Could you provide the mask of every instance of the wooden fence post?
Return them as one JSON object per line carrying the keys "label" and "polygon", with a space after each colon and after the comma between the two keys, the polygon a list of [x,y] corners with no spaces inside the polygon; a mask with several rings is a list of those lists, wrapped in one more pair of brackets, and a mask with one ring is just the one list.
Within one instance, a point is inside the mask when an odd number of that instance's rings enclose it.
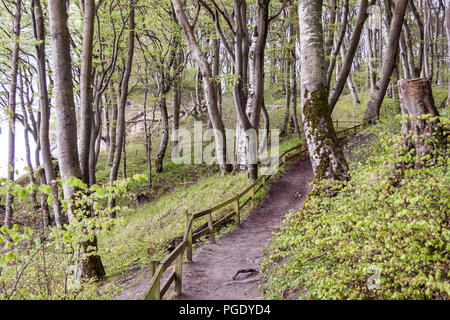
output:
{"label": "wooden fence post", "polygon": [[240,225],[240,214],[239,199],[237,199],[234,203],[235,212],[236,214],[235,219],[235,223],[237,229]]}
{"label": "wooden fence post", "polygon": [[[193,244],[192,235],[192,224],[190,229],[189,227],[188,233],[186,245],[186,258],[188,262],[192,262],[192,242]],[[189,221],[192,215],[190,214],[186,211],[186,225],[190,224],[189,223]]]}
{"label": "wooden fence post", "polygon": [[251,210],[254,210],[255,208],[255,187],[254,185],[251,189]]}
{"label": "wooden fence post", "polygon": [[[175,289],[176,295],[180,295],[182,292],[182,269],[184,252],[180,254],[179,254],[177,258],[176,257],[175,268]],[[177,247],[178,245],[181,242],[178,242]]]}
{"label": "wooden fence post", "polygon": [[159,264],[159,262],[157,261],[150,261],[150,270],[151,274],[150,278],[154,276],[152,275],[154,275],[157,268]]}
{"label": "wooden fence post", "polygon": [[210,241],[211,243],[215,243],[214,228],[213,224],[212,219],[211,213],[210,212],[207,216],[208,223],[208,227],[210,236]]}
{"label": "wooden fence post", "polygon": [[[150,290],[147,296],[146,297],[147,300],[159,300],[161,299],[160,282],[160,277],[158,277],[154,287],[150,288]],[[154,276],[160,264],[160,262],[158,261],[151,261],[150,264],[152,274],[151,279]]]}

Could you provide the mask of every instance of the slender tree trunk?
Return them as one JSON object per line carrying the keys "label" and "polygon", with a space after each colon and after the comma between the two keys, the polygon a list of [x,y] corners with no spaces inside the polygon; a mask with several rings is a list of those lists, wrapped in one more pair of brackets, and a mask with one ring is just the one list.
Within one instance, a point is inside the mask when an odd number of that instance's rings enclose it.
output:
{"label": "slender tree trunk", "polygon": [[285,101],[285,110],[284,117],[280,133],[281,136],[286,136],[288,132],[288,127],[290,116],[291,91],[292,93],[290,86],[291,68],[290,63],[291,65],[290,58],[286,59],[286,65],[287,65],[286,69],[285,84],[286,88]]}
{"label": "slender tree trunk", "polygon": [[231,171],[231,166],[226,161],[226,144],[225,129],[218,109],[217,102],[216,87],[212,77],[212,72],[207,60],[202,52],[194,35],[191,27],[188,21],[180,0],[171,0],[178,21],[185,35],[188,44],[194,57],[202,72],[203,78],[204,91],[206,98],[209,115],[213,126],[216,143],[216,152],[221,172],[223,174]]}
{"label": "slender tree trunk", "polygon": [[[51,193],[53,197],[52,206],[56,225],[61,227],[68,222],[67,216],[63,214],[61,204],[59,198],[59,193],[58,186],[55,182],[56,176],[55,170],[50,149],[49,130],[50,110],[49,105],[50,105],[47,87],[45,41],[45,28],[44,19],[41,2],[40,0],[33,0],[32,5],[32,18],[34,35],[37,42],[35,45],[37,66],[40,113],[41,120],[40,121],[38,142],[42,155],[44,171],[40,170],[41,183],[48,183],[51,188]],[[37,154],[36,158],[38,161],[39,157]]]}
{"label": "slender tree trunk", "polygon": [[116,97],[116,93],[114,89],[114,86],[110,85],[111,91],[111,110],[110,131],[110,142],[106,167],[107,168],[112,166],[113,159],[114,157],[114,153],[116,149],[116,137],[118,113],[118,109]]}
{"label": "slender tree trunk", "polygon": [[162,93],[162,97],[159,102],[159,106],[162,119],[162,127],[163,131],[160,144],[159,150],[155,160],[155,172],[159,173],[163,172],[163,161],[165,157],[169,140],[169,121],[167,107],[166,99],[165,97],[166,93]]}
{"label": "slender tree trunk", "polygon": [[[8,141],[8,171],[7,176],[8,180],[12,182],[14,181],[15,160],[15,134],[16,102],[17,80],[18,75],[19,55],[20,24],[21,22],[21,1],[17,1],[15,7],[13,29],[13,46],[11,54],[11,70],[8,100],[8,114],[9,118]],[[12,228],[13,206],[13,195],[8,192],[6,196],[4,224],[7,228]]]}
{"label": "slender tree trunk", "polygon": [[[348,18],[349,0],[345,0],[344,7],[343,6],[341,25],[341,29],[338,41],[337,41],[332,53],[328,67],[327,72],[327,90],[329,91],[332,76],[335,64],[336,64],[336,59],[340,52],[342,52],[341,47],[342,47],[345,36],[347,30]],[[342,54],[342,58],[346,57]]]}
{"label": "slender tree trunk", "polygon": [[[352,77],[353,76],[349,73],[348,77],[347,78],[347,85],[351,94],[354,105],[357,106],[359,103],[360,105],[360,100],[358,96],[357,91],[354,84]],[[341,49],[341,56],[344,57],[345,55],[345,48],[344,44],[342,44]]]}
{"label": "slender tree trunk", "polygon": [[416,77],[419,77],[423,72],[423,64],[424,58],[425,52],[424,54],[425,44],[424,46],[425,40],[425,36],[424,25],[421,18],[419,13],[414,3],[414,1],[407,1],[409,2],[409,6],[414,17],[416,21],[417,27],[419,31],[419,55],[417,60],[418,62],[418,66],[416,72]]}
{"label": "slender tree trunk", "polygon": [[[152,184],[152,172],[151,153],[151,132],[149,128],[148,129],[147,118],[147,105],[148,87],[148,83],[147,85],[144,94],[144,127],[145,145],[146,155],[148,167],[148,188],[151,188]],[[178,134],[177,136],[177,144],[178,142]]]}
{"label": "slender tree trunk", "polygon": [[328,104],[326,86],[326,75],[324,51],[323,46],[323,35],[321,19],[322,15],[322,0],[299,0],[299,22],[301,54],[300,60],[301,64],[301,100],[303,128],[305,133],[311,160],[313,171],[317,179],[348,180],[348,167],[343,152],[340,147],[332,121],[330,109]]}
{"label": "slender tree trunk", "polygon": [[[447,1],[446,6],[446,18],[445,16],[446,23],[447,43],[447,65],[450,69],[450,1]],[[450,77],[448,80],[447,78],[448,84],[448,90],[447,107],[450,107]]]}
{"label": "slender tree trunk", "polygon": [[362,0],[361,2],[356,24],[353,31],[351,38],[349,47],[341,68],[338,79],[328,100],[331,112],[333,110],[341,94],[346,82],[346,80],[350,72],[354,57],[358,46],[365,21],[367,17],[368,0]]}
{"label": "slender tree trunk", "polygon": [[[125,119],[125,111],[128,94],[128,86],[132,67],[134,50],[135,34],[134,27],[135,29],[135,12],[134,1],[130,0],[130,9],[129,24],[127,57],[124,74],[121,85],[120,101],[119,103],[117,121],[116,139],[113,162],[110,172],[110,183],[113,184],[117,179],[122,154],[124,137],[126,128]],[[115,200],[112,198],[109,202],[109,207],[111,208],[115,207]],[[116,214],[112,213],[110,217],[114,218]]]}
{"label": "slender tree trunk", "polygon": [[396,63],[399,49],[399,39],[401,31],[408,0],[397,0],[394,15],[391,23],[389,35],[389,41],[387,51],[387,55],[383,63],[383,65],[380,79],[377,84],[375,92],[373,93],[365,111],[364,118],[366,122],[372,123],[378,120],[381,106],[383,100],[394,68]]}
{"label": "slender tree trunk", "polygon": [[80,81],[80,95],[81,99],[80,114],[80,136],[79,149],[80,164],[83,181],[88,185],[90,184],[89,173],[89,156],[92,150],[91,146],[92,116],[93,113],[92,108],[93,101],[92,90],[92,70],[94,25],[95,11],[95,0],[84,0],[83,20],[82,49],[82,55]]}
{"label": "slender tree trunk", "polygon": [[[264,104],[264,67],[265,47],[267,42],[267,38],[269,21],[269,6],[270,0],[258,1],[256,9],[257,11],[257,19],[254,37],[255,38],[252,50],[253,53],[250,59],[250,77],[253,81],[249,83],[248,98],[247,115],[250,121],[252,127],[256,133],[255,139],[257,139],[258,132],[260,121],[261,110]],[[247,141],[247,162],[248,176],[250,181],[254,181],[258,178],[257,155],[257,141]]]}
{"label": "slender tree trunk", "polygon": [[[24,94],[25,90],[23,80],[22,72],[19,72],[20,88],[20,101],[22,109],[23,118],[24,132],[24,137],[26,157],[26,163],[27,161],[29,179],[31,184],[36,185],[33,166],[31,160],[31,154],[30,149],[28,131],[29,133],[29,127],[27,109],[25,103]],[[31,196],[34,209],[37,210],[39,209],[39,205],[37,199],[37,193],[35,189],[32,190]],[[43,226],[46,227],[48,226]]]}

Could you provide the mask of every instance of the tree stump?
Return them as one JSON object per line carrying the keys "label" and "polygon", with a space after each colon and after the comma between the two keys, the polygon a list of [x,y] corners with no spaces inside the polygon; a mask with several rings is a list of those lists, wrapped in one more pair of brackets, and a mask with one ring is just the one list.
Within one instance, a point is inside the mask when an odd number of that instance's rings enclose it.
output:
{"label": "tree stump", "polygon": [[402,124],[402,135],[406,138],[410,138],[412,145],[415,149],[416,154],[424,154],[432,152],[436,147],[435,143],[428,141],[431,137],[441,144],[443,143],[442,136],[442,130],[439,121],[436,117],[440,117],[432,95],[431,83],[429,79],[419,78],[420,79],[402,80],[398,81],[399,89],[400,105],[402,116],[407,117]]}
{"label": "tree stump", "polygon": [[403,176],[402,172],[404,168],[413,166],[414,167],[426,165],[423,160],[425,155],[433,155],[436,150],[445,146],[446,140],[443,129],[438,118],[439,114],[432,95],[431,83],[429,79],[421,78],[418,79],[398,80],[400,107],[403,118],[401,133],[404,138],[402,144],[397,152],[397,157],[411,153],[411,156],[416,157],[416,161],[412,163],[407,163],[401,160],[397,161],[391,174],[391,178],[395,178],[396,182]]}

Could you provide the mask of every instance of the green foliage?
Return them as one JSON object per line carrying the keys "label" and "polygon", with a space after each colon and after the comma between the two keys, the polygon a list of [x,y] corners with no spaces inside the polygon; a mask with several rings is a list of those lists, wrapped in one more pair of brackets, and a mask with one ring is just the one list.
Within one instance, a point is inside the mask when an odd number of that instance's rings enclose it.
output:
{"label": "green foliage", "polygon": [[[412,167],[406,171],[399,188],[392,186],[389,177],[395,156],[395,145],[401,141],[399,119],[391,118],[380,122],[376,127],[367,129],[356,141],[365,141],[359,149],[356,142],[351,152],[350,161],[352,180],[345,186],[329,185],[325,182],[315,182],[312,186],[313,191],[300,212],[292,212],[287,215],[285,225],[274,238],[266,252],[262,267],[267,279],[262,288],[267,298],[274,299],[292,298],[303,299],[448,299],[450,292],[448,260],[450,232],[448,221],[450,202],[450,176],[448,172],[449,152],[441,149],[437,162],[432,166]],[[337,192],[336,197],[330,197],[334,188]],[[442,122],[448,127],[448,120],[441,118]]]}
{"label": "green foliage", "polygon": [[[63,228],[53,227],[43,230],[33,230],[27,227],[21,228],[16,224],[10,229],[2,227],[0,231],[0,246],[2,246],[0,260],[0,300],[7,299],[108,299],[114,291],[105,291],[99,292],[95,279],[80,279],[77,270],[79,264],[87,255],[97,253],[93,251],[88,253],[83,249],[83,242],[87,241],[99,236],[108,236],[110,230],[116,226],[123,226],[125,222],[123,216],[131,214],[132,210],[125,206],[116,206],[113,210],[118,217],[113,219],[107,216],[112,212],[107,205],[106,200],[129,196],[128,189],[134,184],[148,177],[141,174],[125,180],[117,180],[113,186],[104,187],[96,185],[89,188],[78,178],[64,179],[63,183],[78,190],[70,200],[61,200],[66,213],[71,210],[73,218],[71,223]],[[11,182],[3,181],[3,185],[0,189],[2,195],[9,191],[23,199],[35,186],[30,185],[23,187]],[[49,195],[51,191],[49,186],[41,185],[38,190]]]}

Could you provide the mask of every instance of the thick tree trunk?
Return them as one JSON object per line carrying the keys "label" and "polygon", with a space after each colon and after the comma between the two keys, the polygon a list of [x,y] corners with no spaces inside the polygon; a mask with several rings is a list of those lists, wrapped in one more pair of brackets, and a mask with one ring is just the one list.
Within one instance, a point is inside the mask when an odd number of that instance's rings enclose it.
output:
{"label": "thick tree trunk", "polygon": [[[8,130],[8,168],[7,176],[8,180],[12,182],[14,181],[15,160],[15,135],[16,101],[17,82],[19,59],[19,47],[21,14],[21,1],[17,1],[15,7],[13,29],[13,47],[11,53],[11,70],[8,103],[9,129]],[[4,225],[8,228],[12,228],[13,206],[13,196],[9,191],[6,195]]]}
{"label": "thick tree trunk", "polygon": [[[53,60],[55,99],[57,131],[58,157],[62,178],[69,179],[72,177],[81,178],[81,171],[77,147],[77,127],[73,91],[70,49],[70,36],[67,24],[67,9],[65,1],[53,0],[49,0],[50,25]],[[98,278],[105,276],[105,271],[100,258],[97,254],[97,240],[94,235],[93,239],[81,243],[82,249],[87,256],[83,257],[80,265],[81,273],[81,277]],[[68,185],[64,185],[63,189],[65,199],[70,202],[74,201],[74,194],[76,190]],[[71,222],[76,219],[72,211],[72,206],[69,205],[69,217]],[[87,208],[88,213],[91,208]]]}
{"label": "thick tree trunk", "polygon": [[364,116],[364,120],[369,123],[373,123],[379,119],[380,108],[388,87],[392,73],[396,64],[399,48],[399,39],[406,10],[408,4],[408,0],[397,0],[394,15],[391,23],[389,35],[389,41],[387,51],[387,55],[383,63],[380,79],[375,89],[367,106]]}
{"label": "thick tree trunk", "polygon": [[[430,79],[419,78],[411,80],[402,80],[398,82],[399,86],[400,106],[403,117],[407,117],[402,124],[401,134],[405,137],[412,135],[412,147],[407,149],[415,148],[415,154],[424,154],[432,152],[435,149],[434,144],[427,141],[430,137],[435,137],[436,133],[440,133],[438,126],[439,120],[434,121],[424,120],[421,116],[430,114],[431,118],[439,117],[439,113],[436,107],[432,93],[431,83]],[[442,142],[442,136],[438,139]]]}
{"label": "thick tree trunk", "polygon": [[300,62],[301,64],[301,102],[303,127],[307,142],[314,174],[317,179],[328,179],[341,181],[348,179],[348,167],[343,152],[340,147],[332,121],[331,114],[327,98],[325,61],[323,45],[323,34],[321,21],[322,13],[322,0],[299,0],[299,22],[301,54]]}
{"label": "thick tree trunk", "polygon": [[[397,160],[390,176],[392,182],[396,186],[403,176],[404,169],[411,166],[422,166],[427,165],[427,160],[422,156],[431,155],[433,160],[433,151],[446,146],[447,139],[443,134],[442,128],[438,119],[439,113],[437,109],[433,98],[430,79],[422,78],[410,80],[402,80],[398,82],[399,87],[400,105],[403,118],[401,133],[404,139],[402,144],[399,148],[396,156],[400,156],[410,153],[412,157],[417,156],[412,163]],[[429,116],[424,118],[424,115]]]}

